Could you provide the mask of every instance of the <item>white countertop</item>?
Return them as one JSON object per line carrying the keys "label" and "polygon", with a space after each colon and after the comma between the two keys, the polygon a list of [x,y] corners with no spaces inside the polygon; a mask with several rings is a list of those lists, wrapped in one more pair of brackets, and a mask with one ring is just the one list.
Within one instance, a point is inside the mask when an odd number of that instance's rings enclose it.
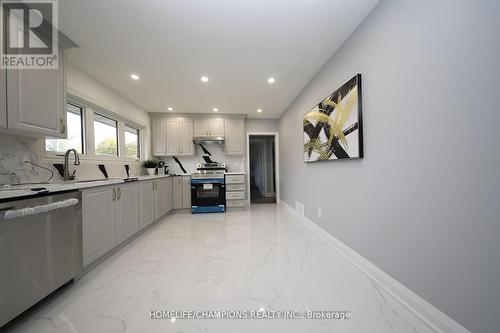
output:
{"label": "white countertop", "polygon": [[[105,179],[86,182],[73,181],[56,183],[40,184],[30,184],[15,186],[11,186],[10,190],[0,190],[0,200],[11,199],[16,199],[24,197],[37,195],[40,192],[32,191],[31,188],[43,188],[47,189],[49,193],[54,193],[72,190],[80,190],[90,188],[120,184],[127,183],[122,179]],[[171,177],[171,175],[166,175],[162,176],[138,176],[138,181],[139,181]]]}
{"label": "white countertop", "polygon": [[244,175],[247,173],[245,172],[227,172],[224,174],[229,175]]}

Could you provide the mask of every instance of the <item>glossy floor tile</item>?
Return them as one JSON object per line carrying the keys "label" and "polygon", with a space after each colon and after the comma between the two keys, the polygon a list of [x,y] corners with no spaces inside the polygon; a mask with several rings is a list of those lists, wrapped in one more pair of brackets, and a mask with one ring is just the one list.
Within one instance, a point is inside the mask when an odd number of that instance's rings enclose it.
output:
{"label": "glossy floor tile", "polygon": [[[193,215],[186,213],[174,214],[138,238],[34,312],[9,331],[15,332],[89,332],[240,332],[433,332],[423,322],[379,288],[340,254],[297,220],[285,207],[273,205],[254,205],[251,210],[234,211],[224,214],[209,214]],[[261,310],[308,311],[309,310],[349,311],[352,317],[347,320],[321,319],[175,319],[150,319],[150,312],[157,310],[226,310],[259,311]]]}

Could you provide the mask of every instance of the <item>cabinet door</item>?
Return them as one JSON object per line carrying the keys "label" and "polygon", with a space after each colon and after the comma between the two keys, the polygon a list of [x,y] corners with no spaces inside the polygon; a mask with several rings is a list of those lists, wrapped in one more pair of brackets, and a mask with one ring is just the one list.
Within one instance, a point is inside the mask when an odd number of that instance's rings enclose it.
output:
{"label": "cabinet door", "polygon": [[7,126],[7,116],[6,105],[7,101],[6,94],[6,75],[7,75],[5,70],[0,69],[0,128],[6,128]]}
{"label": "cabinet door", "polygon": [[180,154],[179,144],[180,134],[180,123],[178,119],[167,119],[165,122],[166,149],[166,155],[171,156]]}
{"label": "cabinet door", "polygon": [[194,155],[193,132],[193,124],[192,120],[188,119],[181,119],[180,122],[181,131],[180,144],[180,151],[181,155],[185,156],[190,155]]}
{"label": "cabinet door", "polygon": [[245,130],[244,125],[244,119],[234,119],[228,118],[226,120],[224,149],[227,155],[243,155],[245,151],[245,147],[244,134]]}
{"label": "cabinet door", "polygon": [[169,192],[169,184],[168,179],[170,178],[163,178],[157,181],[158,187],[158,198],[159,204],[158,202],[160,216],[162,216],[168,213],[172,204],[172,197],[170,193]]}
{"label": "cabinet door", "polygon": [[182,186],[182,208],[191,208],[191,178],[188,176],[183,176],[181,182],[182,180],[181,188]]}
{"label": "cabinet door", "polygon": [[173,179],[174,178],[170,177],[166,179],[166,191],[167,201],[167,205],[166,209],[167,213],[171,211],[173,207]]}
{"label": "cabinet door", "polygon": [[210,127],[210,123],[209,119],[195,119],[194,122],[194,136],[209,136]]}
{"label": "cabinet door", "polygon": [[173,198],[172,196],[173,204],[173,209],[180,209],[183,207],[182,204],[182,197],[183,199],[182,190],[182,177],[180,176],[177,176],[173,177],[173,188],[172,192]]}
{"label": "cabinet door", "polygon": [[142,229],[155,221],[154,200],[154,181],[140,181],[139,184],[139,228]]}
{"label": "cabinet door", "polygon": [[166,156],[166,148],[165,125],[165,120],[152,119],[152,137],[153,155],[158,156]]}
{"label": "cabinet door", "polygon": [[224,119],[220,118],[213,118],[215,119],[210,119],[210,135],[213,136],[223,136],[224,134]]}
{"label": "cabinet door", "polygon": [[84,267],[103,255],[114,247],[116,243],[115,230],[116,203],[113,194],[113,187],[101,187],[96,189],[86,190],[82,191],[82,208],[83,220],[82,224],[83,256]]}
{"label": "cabinet door", "polygon": [[18,130],[39,136],[48,136],[62,138],[66,138],[66,113],[65,108],[66,100],[65,91],[66,87],[65,80],[65,66],[64,55],[60,49],[59,56],[59,67],[57,70],[37,69],[11,69],[7,70],[7,101],[8,123],[7,125],[9,129]]}
{"label": "cabinet door", "polygon": [[118,243],[120,243],[138,232],[139,220],[138,212],[139,210],[138,206],[139,200],[137,183],[133,183],[131,184],[120,184],[117,188],[117,238]]}

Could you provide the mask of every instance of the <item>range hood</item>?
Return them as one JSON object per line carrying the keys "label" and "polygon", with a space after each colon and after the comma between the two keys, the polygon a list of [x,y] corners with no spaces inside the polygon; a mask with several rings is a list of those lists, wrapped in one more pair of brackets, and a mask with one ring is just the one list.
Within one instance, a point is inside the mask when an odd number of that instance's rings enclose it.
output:
{"label": "range hood", "polygon": [[193,137],[193,143],[197,144],[198,143],[214,142],[217,143],[224,143],[224,137],[222,136],[197,136]]}

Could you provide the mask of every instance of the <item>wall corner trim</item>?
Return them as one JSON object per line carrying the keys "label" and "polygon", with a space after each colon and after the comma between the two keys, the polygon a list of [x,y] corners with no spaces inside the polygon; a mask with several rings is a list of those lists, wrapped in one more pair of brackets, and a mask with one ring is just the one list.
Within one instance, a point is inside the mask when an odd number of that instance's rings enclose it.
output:
{"label": "wall corner trim", "polygon": [[431,304],[396,280],[328,232],[304,216],[302,216],[292,207],[282,200],[279,204],[287,209],[300,221],[307,227],[348,260],[358,269],[381,288],[392,296],[411,312],[437,333],[472,333]]}

